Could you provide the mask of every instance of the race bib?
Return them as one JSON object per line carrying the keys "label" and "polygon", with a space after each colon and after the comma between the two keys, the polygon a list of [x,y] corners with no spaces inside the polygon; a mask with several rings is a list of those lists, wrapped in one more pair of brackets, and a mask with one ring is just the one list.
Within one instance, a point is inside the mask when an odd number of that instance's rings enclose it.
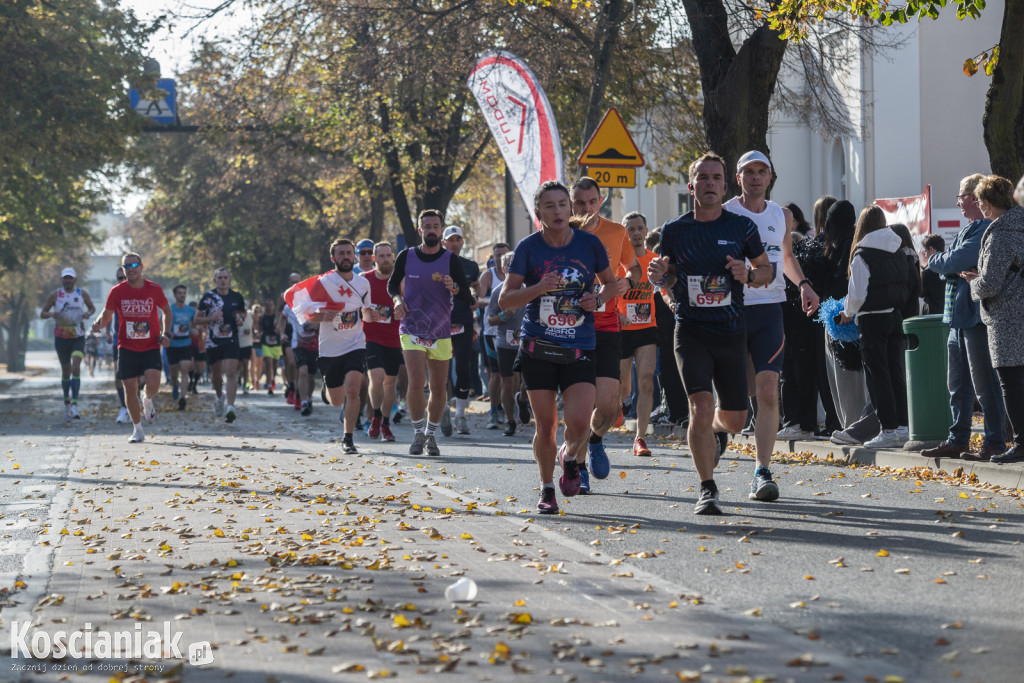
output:
{"label": "race bib", "polygon": [[626,308],[626,317],[631,324],[646,324],[651,322],[652,305],[649,303],[627,303]]}
{"label": "race bib", "polygon": [[520,341],[520,330],[506,330],[506,344],[509,346],[515,346],[519,345]]}
{"label": "race bib", "polygon": [[274,334],[268,334],[264,336],[263,343],[268,346],[275,346],[279,344],[278,335]]}
{"label": "race bib", "polygon": [[150,339],[150,325],[149,321],[126,321],[126,332],[129,339],[138,340]]}
{"label": "race bib", "polygon": [[451,326],[451,333],[450,331],[451,336],[455,336],[463,333],[465,329],[465,326],[460,324],[455,324]]}
{"label": "race bib", "polygon": [[336,314],[333,323],[333,329],[340,331],[353,328],[358,323],[360,312],[359,310],[355,310],[351,311],[347,311]]}
{"label": "race bib", "polygon": [[691,306],[700,308],[723,307],[731,305],[731,276],[706,276],[692,275],[687,277],[688,298]]}
{"label": "race bib", "polygon": [[182,323],[173,325],[173,335],[176,337],[186,337],[190,335],[190,328],[189,324],[185,323]]}
{"label": "race bib", "polygon": [[585,321],[585,315],[577,299],[569,297],[543,296],[540,302],[540,325],[556,329],[565,329],[579,327]]}
{"label": "race bib", "polygon": [[376,322],[383,324],[389,324],[392,322],[393,308],[390,306],[375,306],[381,318]]}
{"label": "race bib", "polygon": [[425,349],[437,349],[437,340],[427,339],[413,335],[410,335],[410,341],[415,345]]}
{"label": "race bib", "polygon": [[216,338],[231,338],[233,335],[233,327],[224,322],[219,322],[213,328],[213,336]]}

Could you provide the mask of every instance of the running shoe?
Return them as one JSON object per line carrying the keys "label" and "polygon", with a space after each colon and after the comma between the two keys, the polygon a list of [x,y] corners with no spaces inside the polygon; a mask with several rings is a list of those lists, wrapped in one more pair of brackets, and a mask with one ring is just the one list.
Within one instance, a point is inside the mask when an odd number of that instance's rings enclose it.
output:
{"label": "running shoe", "polygon": [[405,410],[398,408],[396,408],[393,413],[391,420],[394,424],[399,424],[406,414]]}
{"label": "running shoe", "polygon": [[242,391],[244,395],[248,395],[249,394],[249,390],[248,383],[243,382],[242,385]]}
{"label": "running shoe", "polygon": [[519,422],[524,425],[528,424],[532,417],[530,405],[528,400],[524,401],[520,401],[520,392],[515,392],[515,399],[519,414]]}
{"label": "running shoe", "polygon": [[578,464],[574,458],[570,459],[564,442],[559,450],[559,459],[561,463],[563,472],[559,480],[559,486],[563,494],[567,497],[572,497],[579,494],[581,484],[580,469]]}
{"label": "running shoe", "polygon": [[621,427],[624,423],[624,408],[626,407],[620,404],[618,414],[615,420],[613,427],[616,428]]}
{"label": "running shoe", "polygon": [[789,441],[798,440],[809,440],[815,438],[815,433],[810,430],[804,430],[798,425],[793,425],[784,428],[777,433],[777,440],[785,440]]}
{"label": "running shoe", "polygon": [[449,437],[453,434],[453,427],[450,412],[450,408],[446,406],[442,415],[440,426],[441,431],[444,436]]}
{"label": "running shoe", "polygon": [[344,453],[349,454],[358,454],[359,452],[358,448],[354,444],[354,442],[350,439],[344,439],[343,442],[343,447]]}
{"label": "running shoe", "polygon": [[717,447],[715,461],[715,467],[718,467],[721,458],[726,451],[728,446],[728,435],[724,432],[716,432],[715,435],[717,442]]}
{"label": "running shoe", "polygon": [[537,505],[538,514],[558,514],[559,510],[556,493],[554,487],[542,487],[542,492]]}
{"label": "running shoe", "polygon": [[[267,386],[267,395],[270,396],[274,396],[274,390],[271,386]],[[287,400],[287,395],[286,398]]]}
{"label": "running shoe", "polygon": [[882,430],[875,437],[864,443],[864,447],[876,449],[892,449],[901,447],[900,438],[896,430]]}
{"label": "running shoe", "polygon": [[215,403],[215,416],[220,417],[224,416],[226,404],[224,396],[216,398]]}
{"label": "running shoe", "polygon": [[393,442],[396,440],[390,429],[389,424],[383,423],[380,428],[382,441],[389,442]]}
{"label": "running shoe", "polygon": [[694,512],[698,515],[722,515],[723,513],[719,505],[718,493],[717,489],[701,488],[698,499],[695,505]]}
{"label": "running shoe", "polygon": [[119,411],[118,415],[115,421],[119,424],[126,424],[130,423],[130,417],[126,407],[122,406]]}
{"label": "running shoe", "polygon": [[580,481],[580,495],[588,495],[591,493],[590,478],[590,474],[585,465],[579,465]]}
{"label": "running shoe", "polygon": [[830,442],[837,445],[861,445],[862,441],[851,435],[845,430],[836,430],[831,434]]}
{"label": "running shoe", "polygon": [[321,388],[320,396],[322,400],[325,405],[330,405],[330,401],[327,394],[327,390],[326,383],[324,383]]}
{"label": "running shoe", "polygon": [[469,435],[470,431],[468,427],[467,419],[464,415],[462,416],[456,416],[454,420],[454,424],[456,432],[461,435]]}
{"label": "running shoe", "polygon": [[300,411],[304,402],[298,398],[297,394],[294,393],[292,403],[294,410]]}
{"label": "running shoe", "polygon": [[770,471],[767,467],[759,466],[756,470],[751,483],[751,490],[749,494],[749,499],[765,502],[773,501],[779,499],[779,488],[777,484],[773,479]]}
{"label": "running shoe", "polygon": [[491,410],[489,416],[489,421],[486,428],[490,430],[499,429],[501,426],[498,420],[497,410]]}
{"label": "running shoe", "polygon": [[632,453],[634,456],[649,457],[651,456],[651,451],[646,445],[645,440],[641,437],[635,439],[632,449]]}
{"label": "running shoe", "polygon": [[172,388],[172,399],[176,401],[179,397],[179,388],[176,383]]}
{"label": "running shoe", "polygon": [[155,406],[152,400],[148,399],[144,401],[144,418],[148,424],[154,424],[156,417],[156,413]]}
{"label": "running shoe", "polygon": [[141,425],[135,427],[132,434],[129,439],[129,443],[140,443],[144,441],[145,437],[144,433],[142,429]]}
{"label": "running shoe", "polygon": [[424,433],[418,432],[414,434],[412,443],[410,444],[409,453],[411,455],[422,455],[426,441],[426,437]]}
{"label": "running shoe", "polygon": [[588,450],[590,465],[590,470],[597,479],[603,479],[607,478],[610,472],[610,462],[605,449],[603,442],[593,443],[588,443]]}
{"label": "running shoe", "polygon": [[433,457],[437,457],[441,454],[434,435],[432,434],[425,437],[425,444],[427,455]]}
{"label": "running shoe", "polygon": [[187,402],[185,398],[183,397],[182,397],[178,399],[178,408],[181,412],[182,411],[186,409]]}
{"label": "running shoe", "polygon": [[510,437],[515,435],[516,429],[516,422],[507,422],[504,430],[502,435]]}
{"label": "running shoe", "polygon": [[75,403],[70,403],[70,414],[72,419],[81,419],[81,416]]}
{"label": "running shoe", "polygon": [[312,411],[312,405],[310,400],[304,400],[301,404],[301,416],[309,416]]}
{"label": "running shoe", "polygon": [[66,421],[71,421],[72,417],[71,403],[65,403],[64,407],[65,407],[64,417]]}
{"label": "running shoe", "polygon": [[229,407],[226,412],[225,419],[226,423],[232,423],[236,420],[236,416],[235,411],[233,407]]}
{"label": "running shoe", "polygon": [[372,439],[378,439],[381,433],[382,421],[381,417],[373,416],[370,422],[368,430],[366,435]]}

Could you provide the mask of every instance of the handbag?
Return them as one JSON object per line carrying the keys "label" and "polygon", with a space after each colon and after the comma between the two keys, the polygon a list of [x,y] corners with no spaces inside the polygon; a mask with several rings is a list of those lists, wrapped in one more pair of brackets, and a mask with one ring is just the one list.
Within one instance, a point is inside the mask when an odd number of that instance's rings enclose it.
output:
{"label": "handbag", "polygon": [[583,350],[567,347],[536,337],[526,337],[521,342],[521,350],[532,358],[562,365],[572,363],[580,359],[583,355]]}

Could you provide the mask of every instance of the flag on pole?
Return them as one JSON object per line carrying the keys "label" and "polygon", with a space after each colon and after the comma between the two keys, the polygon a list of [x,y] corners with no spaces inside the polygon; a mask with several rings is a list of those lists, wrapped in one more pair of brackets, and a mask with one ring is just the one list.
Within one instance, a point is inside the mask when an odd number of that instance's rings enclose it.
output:
{"label": "flag on pole", "polygon": [[475,97],[498,145],[506,164],[535,225],[537,221],[533,209],[533,195],[540,184],[549,180],[564,181],[564,163],[558,130],[549,101],[536,76],[523,61],[511,53],[499,50],[486,53],[478,61],[468,79],[468,86]]}

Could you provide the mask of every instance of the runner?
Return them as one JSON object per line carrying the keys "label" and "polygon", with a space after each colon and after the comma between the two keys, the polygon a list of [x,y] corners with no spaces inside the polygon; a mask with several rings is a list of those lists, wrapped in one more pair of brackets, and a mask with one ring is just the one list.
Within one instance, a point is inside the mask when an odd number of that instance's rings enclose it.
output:
{"label": "runner", "polygon": [[286,303],[284,309],[292,323],[293,330],[292,339],[292,352],[295,359],[297,374],[295,386],[296,397],[292,402],[296,410],[300,410],[302,416],[309,416],[312,412],[312,402],[311,398],[315,386],[319,353],[319,323],[313,322],[300,323]]}
{"label": "runner", "polygon": [[362,274],[370,286],[370,304],[380,315],[376,321],[363,323],[366,340],[366,357],[369,379],[368,398],[372,413],[368,434],[370,438],[390,442],[396,440],[390,429],[390,414],[396,400],[396,384],[403,361],[398,321],[393,314],[393,302],[387,290],[387,283],[393,271],[395,259],[391,245],[385,241],[374,245],[375,268]]}
{"label": "runner", "polygon": [[234,406],[238,377],[239,345],[238,330],[244,319],[246,309],[243,296],[230,288],[231,276],[227,268],[221,267],[214,272],[215,288],[204,294],[199,303],[196,322],[209,325],[206,350],[213,388],[216,394],[215,416],[224,416],[227,423],[233,423],[236,418]]}
{"label": "runner", "polygon": [[65,420],[81,419],[77,405],[81,382],[80,376],[81,365],[85,350],[85,320],[95,314],[95,307],[86,291],[76,287],[77,279],[76,271],[70,267],[64,269],[61,274],[62,286],[49,294],[40,315],[42,319],[55,318],[55,347],[61,367],[62,377],[61,384],[65,408]]}
{"label": "runner", "polygon": [[[610,474],[610,463],[603,442],[603,436],[613,425],[621,424],[619,389],[621,350],[621,330],[616,301],[612,299],[593,314],[596,333],[596,346],[594,352],[596,380],[596,402],[593,410],[588,446],[590,469],[596,478],[603,479]],[[572,207],[574,215],[586,219],[583,229],[597,236],[605,247],[612,272],[618,274],[622,268],[628,276],[615,278],[613,296],[622,296],[641,275],[640,268],[625,230],[622,225],[601,217],[598,213],[605,200],[596,181],[588,177],[581,177],[572,186]],[[589,471],[584,463],[581,476],[584,488],[589,492],[590,488]]]}
{"label": "runner", "polygon": [[319,323],[319,367],[324,379],[321,395],[324,402],[336,407],[345,404],[343,445],[345,453],[354,454],[359,452],[353,440],[359,406],[359,390],[366,365],[366,347],[362,321],[375,322],[380,316],[369,304],[370,285],[365,278],[355,276],[353,269],[356,258],[354,244],[346,239],[337,239],[330,245],[330,257],[335,266],[334,270],[299,283],[286,292],[285,299],[300,323],[310,322]]}
{"label": "runner", "polygon": [[[459,260],[441,246],[443,220],[440,211],[426,208],[418,217],[418,231],[423,241],[422,246],[408,248],[400,253],[388,283],[388,292],[392,298],[395,317],[400,320],[401,345],[408,374],[407,405],[415,432],[409,453],[413,455],[422,454],[425,447],[429,456],[440,456],[435,437],[446,403],[446,388],[452,351],[451,332],[451,314],[453,297],[461,298],[468,306],[474,302]],[[429,402],[423,397],[429,371]]]}
{"label": "runner", "polygon": [[[198,392],[197,386],[199,381],[203,379],[206,368],[207,357],[206,348],[207,325],[200,324],[196,324],[194,318],[191,335],[192,356],[193,360],[192,364],[193,368],[190,377],[189,393],[196,396]],[[194,300],[187,303],[194,308],[198,308],[198,302]]]}
{"label": "runner", "polygon": [[[277,320],[277,329],[280,340],[281,338],[282,355],[284,362],[282,377],[285,384],[285,398],[287,403],[294,405],[298,403],[295,394],[295,384],[297,372],[292,345],[293,326],[284,311],[284,304],[282,300],[279,307],[281,313]],[[294,272],[289,275],[289,287],[293,286],[301,280],[301,276]]]}
{"label": "runner", "polygon": [[254,328],[255,320],[251,309],[245,309],[244,316],[239,331],[239,367],[240,383],[243,393],[247,395],[249,392],[249,387],[250,377],[249,370],[253,353],[254,335]]}
{"label": "runner", "polygon": [[[647,268],[656,254],[646,248],[647,226],[645,217],[636,211],[626,215],[623,220],[633,251],[641,268],[640,278],[632,282],[629,290],[618,299],[618,311],[623,328],[622,337],[622,357],[620,371],[620,399],[626,412],[625,401],[630,396],[632,385],[631,376],[634,363],[637,371],[637,426],[632,449],[633,456],[650,456],[651,452],[645,442],[653,401],[653,389],[659,339],[657,324],[654,315],[654,302],[655,290],[648,277]],[[625,268],[620,268],[620,275],[625,273]]]}
{"label": "runner", "polygon": [[250,362],[251,367],[249,371],[250,385],[250,389],[254,391],[259,391],[260,385],[260,379],[263,368],[263,354],[262,321],[263,314],[261,305],[257,303],[250,308],[253,321],[253,350]]}
{"label": "runner", "polygon": [[[514,369],[516,356],[520,347],[522,322],[525,311],[522,307],[506,311],[501,310],[499,304],[500,294],[506,281],[503,277],[493,284],[492,297],[486,309],[487,319],[494,332],[491,336],[491,342],[495,347],[497,355],[497,369],[493,372],[500,377],[499,397],[504,413],[507,417],[503,436],[514,436],[516,429],[516,398],[521,382],[521,374]],[[505,274],[512,261],[513,252],[505,252],[495,264],[500,273]]]}
{"label": "runner", "polygon": [[171,306],[172,316],[172,338],[167,351],[168,363],[170,367],[170,382],[172,386],[172,398],[177,399],[179,410],[185,410],[192,360],[192,343],[191,339],[192,323],[196,315],[196,308],[185,304],[187,291],[185,284],[179,284],[172,289],[175,301]]}
{"label": "runner", "polygon": [[[488,429],[498,429],[501,425],[499,414],[502,404],[501,392],[504,385],[498,363],[498,356],[495,345],[496,327],[488,320],[491,316],[485,313],[482,317],[485,352],[488,374],[488,393],[490,405]],[[510,251],[507,244],[500,242],[492,247],[492,259],[494,263],[481,274],[478,286],[481,295],[478,299],[478,309],[485,311],[492,301],[497,301],[493,290],[504,280],[505,272],[502,266],[503,256]],[[505,416],[505,421],[514,420],[514,416]]]}
{"label": "runner", "polygon": [[358,264],[353,269],[354,274],[362,274],[371,272],[375,266],[375,247],[374,243],[371,239],[365,238],[358,242],[356,247],[358,260]]}
{"label": "runner", "polygon": [[[453,302],[451,317],[451,333],[452,355],[455,362],[455,377],[453,383],[456,412],[454,423],[454,430],[461,435],[470,434],[465,413],[469,403],[469,394],[472,383],[471,371],[473,351],[474,327],[474,310],[476,306],[480,270],[477,263],[460,255],[465,242],[462,229],[456,226],[448,226],[443,233],[445,249],[452,253],[460,263],[467,282],[473,293],[472,302],[468,303],[463,298],[456,298]],[[452,426],[449,417],[449,409],[446,402],[445,410],[442,417],[442,433],[446,436],[451,436]]]}
{"label": "runner", "polygon": [[[143,416],[149,425],[156,420],[156,410],[153,402],[159,390],[162,362],[160,348],[169,346],[171,338],[172,313],[162,288],[155,283],[143,278],[143,265],[139,254],[127,253],[122,258],[122,266],[127,279],[110,289],[103,311],[92,326],[92,332],[98,332],[105,327],[116,313],[118,322],[118,345],[117,378],[123,381],[127,410],[134,427],[129,443],[142,443],[145,437],[141,423]],[[144,377],[145,397],[143,407],[139,403],[139,376]],[[164,331],[159,334],[160,322],[157,312],[162,312]]]}
{"label": "runner", "polygon": [[[116,311],[108,323],[104,328],[103,332],[105,343],[110,344],[112,362],[115,375],[115,389],[118,397],[119,411],[115,421],[119,424],[129,424],[131,420],[126,406],[123,382],[117,374],[118,358],[118,332],[119,320]],[[115,273],[115,278],[118,283],[124,282],[126,278],[124,269],[119,265]]]}
{"label": "runner", "polygon": [[[746,337],[744,321],[744,284],[764,285],[772,278],[772,268],[753,221],[723,210],[722,201],[726,188],[724,160],[710,152],[697,159],[689,168],[689,190],[695,204],[694,210],[663,225],[658,258],[653,259],[648,268],[649,280],[659,286],[672,287],[676,303],[676,354],[689,405],[688,443],[701,486],[694,512],[699,515],[722,515],[713,471],[727,444],[726,432],[736,432],[743,428],[747,411]],[[747,269],[744,259],[749,259],[754,268]],[[717,410],[713,390],[718,394]]]}
{"label": "runner", "polygon": [[738,160],[736,177],[743,193],[725,203],[724,210],[750,219],[758,228],[763,247],[771,263],[773,278],[764,288],[747,287],[744,297],[747,345],[750,362],[748,366],[748,388],[756,397],[757,409],[754,427],[756,450],[756,465],[749,498],[761,501],[775,501],[779,496],[779,489],[770,472],[771,457],[779,429],[779,381],[785,340],[782,305],[786,298],[784,276],[798,284],[803,312],[809,317],[817,311],[819,299],[803,272],[793,252],[791,235],[797,226],[791,212],[766,198],[773,172],[768,158],[761,152],[749,151]]}
{"label": "runner", "polygon": [[[564,185],[556,181],[547,181],[538,188],[534,196],[535,212],[543,228],[521,240],[516,247],[499,298],[499,305],[504,312],[525,306],[521,344],[514,366],[523,375],[536,426],[532,452],[539,468],[542,491],[537,507],[540,514],[558,514],[559,508],[553,482],[558,422],[557,393],[560,389],[564,400],[564,442],[558,450],[563,472],[558,484],[564,496],[570,497],[580,493],[581,467],[586,461],[587,428],[595,398],[595,345],[594,312],[617,292],[614,272],[609,265],[607,251],[596,236],[574,227],[586,221],[586,217],[573,217],[569,193]],[[604,285],[599,295],[594,293],[595,277]]]}
{"label": "runner", "polygon": [[261,342],[264,376],[264,386],[269,396],[273,396],[276,385],[277,368],[282,357],[282,347],[278,325],[278,319],[274,299],[267,298],[264,304],[263,313],[260,319]]}

